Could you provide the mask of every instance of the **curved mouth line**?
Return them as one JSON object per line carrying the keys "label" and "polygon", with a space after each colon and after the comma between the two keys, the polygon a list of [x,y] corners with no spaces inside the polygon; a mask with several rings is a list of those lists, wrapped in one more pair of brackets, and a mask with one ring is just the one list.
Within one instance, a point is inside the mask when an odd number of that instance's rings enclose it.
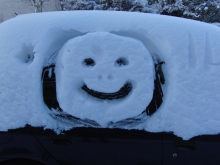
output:
{"label": "curved mouth line", "polygon": [[110,100],[123,98],[129,94],[132,89],[132,84],[130,82],[126,82],[123,87],[119,88],[121,89],[119,90],[118,91],[113,93],[109,93],[99,92],[88,88],[86,84],[85,83],[82,87],[82,89],[90,95],[97,98],[102,99]]}

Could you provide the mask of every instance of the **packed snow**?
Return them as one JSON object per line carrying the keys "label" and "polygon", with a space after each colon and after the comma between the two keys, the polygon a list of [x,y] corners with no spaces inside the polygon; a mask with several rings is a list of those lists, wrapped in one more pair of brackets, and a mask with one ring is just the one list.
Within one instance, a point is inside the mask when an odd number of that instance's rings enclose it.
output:
{"label": "packed snow", "polygon": [[[176,135],[186,139],[199,135],[220,133],[220,55],[220,29],[216,26],[200,22],[184,19],[151,14],[102,11],[74,11],[70,12],[57,12],[22,15],[0,24],[0,130],[5,131],[16,128],[23,127],[27,124],[34,126],[40,126],[57,131],[67,130],[79,125],[55,119],[52,114],[56,109],[50,110],[44,101],[42,87],[42,71],[44,67],[55,64],[57,99],[64,113],[80,118],[96,121],[101,127],[107,127],[107,123],[119,121],[128,118],[141,118],[142,122],[132,127],[124,125],[124,129],[142,129],[152,132],[172,132]],[[163,92],[163,102],[154,114],[148,116],[143,112],[153,97],[155,70],[154,64],[158,61],[164,62],[162,69],[166,83],[161,85]],[[107,93],[115,93],[128,82],[132,88],[128,94],[119,99],[105,100],[93,97],[80,87],[85,84],[92,91]]]}
{"label": "packed snow", "polygon": [[[69,114],[79,117],[83,119],[86,118],[94,120],[100,124],[104,125],[112,121],[117,121],[138,115],[144,110],[150,102],[152,98],[154,86],[154,65],[152,57],[144,45],[140,41],[132,39],[128,37],[119,37],[119,36],[104,32],[95,32],[93,33],[89,33],[84,36],[76,37],[68,41],[63,47],[58,55],[56,62],[56,72],[57,92],[58,100],[62,109]],[[85,83],[89,89],[108,94],[119,91],[126,83],[131,83],[132,89],[128,94],[119,99],[105,100],[97,99],[83,91],[81,88]],[[87,58],[94,62],[89,65],[84,63]]]}

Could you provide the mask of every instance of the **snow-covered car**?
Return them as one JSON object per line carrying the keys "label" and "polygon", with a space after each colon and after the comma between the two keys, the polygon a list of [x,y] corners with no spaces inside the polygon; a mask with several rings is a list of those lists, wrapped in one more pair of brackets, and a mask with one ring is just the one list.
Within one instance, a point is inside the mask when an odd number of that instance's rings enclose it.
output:
{"label": "snow-covered car", "polygon": [[22,15],[0,24],[0,150],[0,165],[20,164],[79,165],[86,164],[105,165],[130,165],[203,164],[220,164],[218,154],[220,150],[220,102],[220,71],[220,31],[219,27],[196,21],[166,16],[139,13],[100,11],[76,11],[72,12],[58,12]]}

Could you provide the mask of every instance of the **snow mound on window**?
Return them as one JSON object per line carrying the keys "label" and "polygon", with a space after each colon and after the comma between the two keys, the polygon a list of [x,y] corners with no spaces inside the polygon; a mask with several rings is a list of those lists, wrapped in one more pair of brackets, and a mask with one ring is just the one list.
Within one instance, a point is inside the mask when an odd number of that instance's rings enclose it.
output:
{"label": "snow mound on window", "polygon": [[[63,47],[60,52],[56,61],[56,72],[57,92],[58,100],[62,109],[66,112],[82,119],[86,118],[94,120],[102,125],[106,124],[107,122],[116,121],[139,115],[146,109],[152,98],[154,86],[154,65],[152,57],[146,48],[140,41],[128,38],[129,37],[123,37],[104,32],[95,32],[69,40]],[[130,92],[119,90],[128,83],[131,88]],[[90,90],[86,92],[80,88],[85,84]]]}

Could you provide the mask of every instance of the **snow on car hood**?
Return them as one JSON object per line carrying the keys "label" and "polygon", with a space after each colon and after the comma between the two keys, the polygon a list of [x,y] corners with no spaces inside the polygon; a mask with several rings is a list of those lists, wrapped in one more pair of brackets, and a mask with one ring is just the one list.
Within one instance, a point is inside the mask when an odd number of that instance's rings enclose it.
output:
{"label": "snow on car hood", "polygon": [[[42,126],[46,128],[57,130],[67,130],[75,125],[59,121],[51,116],[51,112],[44,102],[42,92],[42,83],[41,76],[43,67],[57,63],[57,59],[64,60],[60,57],[66,43],[73,43],[73,48],[81,43],[82,48],[77,51],[83,53],[93,52],[102,54],[105,47],[105,56],[94,56],[96,66],[105,58],[109,67],[102,66],[96,71],[98,80],[92,79],[91,74],[86,72],[89,68],[83,68],[83,73],[73,79],[74,74],[69,74],[76,59],[71,57],[64,61],[69,71],[62,74],[58,71],[59,85],[58,100],[67,112],[77,117],[94,120],[98,120],[101,127],[106,127],[106,123],[119,120],[141,114],[142,110],[153,96],[153,79],[155,79],[154,62],[158,60],[165,63],[162,66],[166,84],[161,85],[163,92],[163,102],[156,112],[149,116],[143,117],[144,121],[134,126],[125,126],[124,129],[142,129],[152,132],[173,132],[184,139],[188,139],[194,136],[205,134],[215,134],[220,133],[220,48],[220,31],[219,27],[196,21],[160,15],[137,13],[102,11],[73,11],[69,12],[57,12],[21,15],[0,24],[0,131],[16,128],[23,127],[27,124],[34,126]],[[99,100],[94,100],[86,96],[83,102],[88,110],[83,111],[82,104],[78,104],[81,98],[77,98],[78,102],[74,104],[75,92],[79,89],[75,87],[83,82],[89,84],[87,89],[92,88],[107,93],[117,91],[127,82],[133,82],[132,89],[127,103],[121,104],[121,99],[111,102],[103,100],[99,109]],[[108,61],[116,61],[121,58],[129,61],[126,70],[114,77],[117,68]],[[117,84],[108,82],[107,85],[100,84],[101,80],[105,82],[113,79]],[[66,86],[64,82],[73,82],[73,89],[70,83]],[[108,74],[104,75],[98,74],[100,70]],[[111,109],[115,109],[105,114],[105,109]],[[87,107],[95,107],[94,113]],[[115,84],[110,88],[105,90],[109,84]],[[131,107],[126,113],[126,106]],[[131,43],[138,45],[132,48]],[[102,115],[94,115],[100,111]],[[84,59],[91,58],[88,54]],[[140,93],[135,94],[136,88]],[[76,74],[81,70],[74,70]],[[80,80],[76,84],[73,80]],[[73,108],[67,110],[68,105]],[[101,39],[105,35],[105,41]],[[113,44],[118,42],[118,46]],[[124,42],[124,46],[119,45]],[[132,66],[133,61],[136,66]]]}

